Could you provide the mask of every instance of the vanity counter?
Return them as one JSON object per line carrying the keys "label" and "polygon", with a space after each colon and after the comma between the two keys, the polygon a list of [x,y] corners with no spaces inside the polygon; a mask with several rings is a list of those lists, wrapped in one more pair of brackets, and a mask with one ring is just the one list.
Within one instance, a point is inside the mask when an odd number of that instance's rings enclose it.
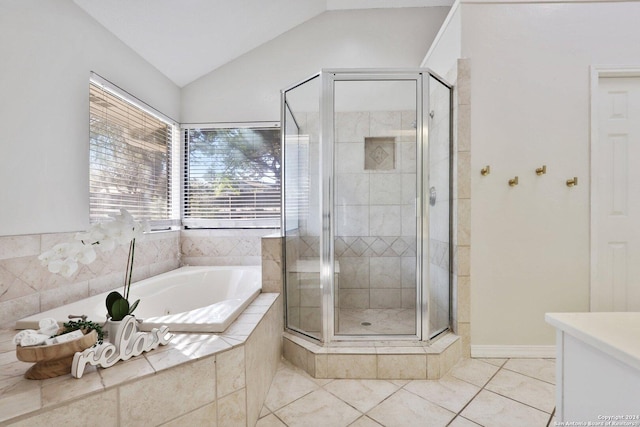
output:
{"label": "vanity counter", "polygon": [[640,383],[640,313],[630,312],[591,312],[587,313],[547,313],[545,317],[547,322],[557,329],[556,350],[557,354],[556,365],[556,422],[581,422],[604,423],[601,425],[619,425],[640,426],[640,397],[637,392],[637,388]]}

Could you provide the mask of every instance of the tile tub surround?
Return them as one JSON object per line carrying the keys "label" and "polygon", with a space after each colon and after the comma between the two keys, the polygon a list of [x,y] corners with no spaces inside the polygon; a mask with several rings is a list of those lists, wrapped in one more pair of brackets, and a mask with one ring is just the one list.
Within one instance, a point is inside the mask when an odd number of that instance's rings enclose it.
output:
{"label": "tile tub surround", "polygon": [[430,344],[418,341],[334,342],[322,347],[285,331],[283,345],[283,355],[286,360],[315,378],[322,379],[355,379],[424,380],[442,378],[461,358],[461,339],[453,334],[447,334]]}
{"label": "tile tub surround", "polygon": [[180,241],[181,261],[182,265],[190,265],[195,266],[208,265],[259,265],[261,261],[261,237],[269,235],[279,230],[269,229],[187,229],[180,232]]}
{"label": "tile tub surround", "polygon": [[[37,258],[42,252],[61,242],[71,241],[76,233],[56,233],[16,236],[0,236],[0,328],[12,328],[15,320],[94,295],[120,286],[126,265],[127,247],[121,246],[108,253],[99,252],[97,261],[85,266],[81,265],[79,271],[69,279],[50,273]],[[261,236],[274,232],[270,229],[256,230],[190,230],[148,233],[143,240],[137,242],[133,278],[137,281],[176,269],[182,265],[259,265],[261,258]],[[263,292],[268,292],[269,286],[274,285],[272,280]]]}
{"label": "tile tub surround", "polygon": [[261,242],[261,255],[262,277],[262,292],[272,292],[283,293],[283,265],[282,261],[283,239],[279,232],[271,234],[262,237]]}
{"label": "tile tub surround", "polygon": [[255,426],[281,356],[282,300],[279,294],[266,293],[260,295],[223,334],[179,334],[167,345],[107,369],[88,368],[83,378],[75,379],[69,375],[46,380],[25,380],[22,375],[31,364],[18,361],[15,357],[15,348],[11,342],[15,331],[5,330],[0,333],[0,424],[13,426],[96,425],[104,426],[171,425]]}
{"label": "tile tub surround", "polygon": [[[0,328],[12,328],[15,320],[115,288],[121,285],[129,247],[120,246],[109,252],[98,252],[98,259],[89,265],[81,265],[78,271],[70,279],[50,273],[37,258],[42,252],[50,249],[56,244],[73,240],[75,233],[56,233],[0,237]],[[178,268],[180,263],[179,241],[180,235],[179,231],[152,232],[136,243],[136,255],[132,280],[137,281]]]}

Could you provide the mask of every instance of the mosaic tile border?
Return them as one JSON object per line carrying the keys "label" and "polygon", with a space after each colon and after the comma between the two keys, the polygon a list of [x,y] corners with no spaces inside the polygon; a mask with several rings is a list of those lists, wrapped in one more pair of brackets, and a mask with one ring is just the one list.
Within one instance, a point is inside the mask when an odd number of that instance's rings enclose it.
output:
{"label": "mosaic tile border", "polygon": [[[334,243],[335,253],[335,257],[381,257],[416,256],[416,237],[406,236],[357,237],[353,237],[337,237]],[[319,237],[313,236],[301,236],[298,240],[299,244],[298,249],[299,255],[304,258],[319,257]]]}

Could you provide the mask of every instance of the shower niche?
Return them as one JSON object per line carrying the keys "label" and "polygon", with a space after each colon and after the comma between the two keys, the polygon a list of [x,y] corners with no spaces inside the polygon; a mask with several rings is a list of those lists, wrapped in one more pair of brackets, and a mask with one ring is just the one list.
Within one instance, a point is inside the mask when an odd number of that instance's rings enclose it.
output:
{"label": "shower niche", "polygon": [[386,340],[413,340],[428,341],[449,329],[451,307],[451,86],[427,69],[405,70],[325,70],[282,91],[282,126],[283,186],[282,217],[286,329],[319,344],[337,341]]}

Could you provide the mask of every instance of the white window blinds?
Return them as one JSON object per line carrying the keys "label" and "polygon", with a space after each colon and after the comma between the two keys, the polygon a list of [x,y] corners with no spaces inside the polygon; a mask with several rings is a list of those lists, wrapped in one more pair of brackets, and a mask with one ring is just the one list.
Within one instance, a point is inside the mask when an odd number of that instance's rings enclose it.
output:
{"label": "white window blinds", "polygon": [[228,128],[190,128],[184,130],[185,140],[184,192],[183,225],[190,227],[227,228],[279,227],[280,220],[280,128]]}
{"label": "white window blinds", "polygon": [[179,186],[177,192],[172,179],[173,168],[179,167],[179,161],[172,156],[172,150],[178,139],[178,129],[177,125],[149,108],[143,108],[141,103],[94,75],[90,83],[90,218],[93,223],[125,207],[136,219],[148,219],[154,229],[166,228],[178,220],[179,209],[174,209],[172,205],[173,199],[179,197]]}

